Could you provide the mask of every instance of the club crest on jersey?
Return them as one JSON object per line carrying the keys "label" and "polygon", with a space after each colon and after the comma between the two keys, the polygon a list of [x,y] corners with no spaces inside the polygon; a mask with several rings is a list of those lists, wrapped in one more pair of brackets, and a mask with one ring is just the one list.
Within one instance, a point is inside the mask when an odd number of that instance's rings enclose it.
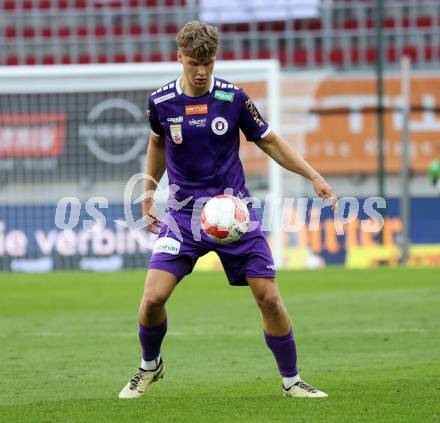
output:
{"label": "club crest on jersey", "polygon": [[197,105],[186,105],[185,107],[185,111],[186,115],[191,115],[208,114],[208,105],[206,104],[199,104]]}
{"label": "club crest on jersey", "polygon": [[179,144],[181,144],[183,140],[182,132],[182,128],[180,124],[175,124],[177,125],[170,125],[170,129],[171,137],[174,143]]}
{"label": "club crest on jersey", "polygon": [[213,120],[211,124],[211,128],[214,133],[218,135],[223,135],[227,132],[228,128],[228,122],[222,117],[218,117]]}

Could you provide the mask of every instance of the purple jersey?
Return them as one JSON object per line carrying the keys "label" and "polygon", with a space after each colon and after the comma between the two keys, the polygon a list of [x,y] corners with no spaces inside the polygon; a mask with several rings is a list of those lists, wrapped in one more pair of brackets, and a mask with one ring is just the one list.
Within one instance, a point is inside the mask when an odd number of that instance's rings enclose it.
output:
{"label": "purple jersey", "polygon": [[239,130],[241,129],[248,141],[257,141],[266,136],[270,131],[268,124],[264,121],[252,101],[245,92],[225,80],[213,77],[209,90],[206,94],[196,97],[188,97],[180,88],[180,78],[153,92],[149,100],[148,111],[151,129],[156,134],[165,136],[166,152],[166,165],[170,184],[175,184],[181,188],[173,196],[178,202],[193,196],[192,200],[185,208],[190,207],[197,198],[210,197],[223,193],[225,189],[232,189],[233,194],[242,198],[250,196],[245,184],[243,167],[239,158]]}

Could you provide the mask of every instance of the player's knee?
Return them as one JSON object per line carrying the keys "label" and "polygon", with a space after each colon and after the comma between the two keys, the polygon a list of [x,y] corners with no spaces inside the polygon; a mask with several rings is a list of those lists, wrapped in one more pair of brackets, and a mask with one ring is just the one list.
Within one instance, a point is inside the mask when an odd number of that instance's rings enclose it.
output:
{"label": "player's knee", "polygon": [[256,298],[258,299],[257,300],[257,304],[260,309],[264,312],[277,313],[281,311],[282,305],[281,300],[277,294],[273,293],[266,293]]}
{"label": "player's knee", "polygon": [[143,309],[145,313],[147,313],[151,310],[155,310],[160,309],[164,307],[166,302],[166,298],[162,296],[155,293],[150,292],[146,292],[143,299],[142,305],[142,309]]}

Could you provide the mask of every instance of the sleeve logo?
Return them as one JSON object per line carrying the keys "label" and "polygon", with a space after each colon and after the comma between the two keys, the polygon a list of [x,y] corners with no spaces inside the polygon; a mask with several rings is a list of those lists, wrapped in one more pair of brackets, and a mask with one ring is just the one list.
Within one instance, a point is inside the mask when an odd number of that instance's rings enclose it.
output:
{"label": "sleeve logo", "polygon": [[246,107],[252,117],[259,127],[263,127],[265,124],[264,122],[260,116],[258,111],[256,107],[250,98],[249,97],[246,101]]}
{"label": "sleeve logo", "polygon": [[214,133],[218,135],[223,135],[227,132],[228,128],[228,122],[222,117],[218,117],[213,120],[211,124],[211,128]]}
{"label": "sleeve logo", "polygon": [[155,105],[160,103],[168,100],[175,97],[175,93],[174,92],[158,97],[153,100]]}
{"label": "sleeve logo", "polygon": [[214,94],[214,97],[217,99],[224,101],[233,102],[234,97],[235,93],[231,92],[227,92],[219,90],[216,90]]}

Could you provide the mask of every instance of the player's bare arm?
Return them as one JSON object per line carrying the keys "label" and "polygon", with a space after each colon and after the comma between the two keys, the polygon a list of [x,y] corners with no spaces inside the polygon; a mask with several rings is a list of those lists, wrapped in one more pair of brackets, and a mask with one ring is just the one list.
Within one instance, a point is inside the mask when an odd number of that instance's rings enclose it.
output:
{"label": "player's bare arm", "polygon": [[145,195],[142,204],[143,215],[146,225],[147,230],[153,233],[159,233],[161,224],[157,217],[157,211],[153,200],[153,196],[159,182],[163,175],[166,169],[165,148],[165,141],[163,136],[151,132],[146,157],[146,173],[149,177],[145,179],[144,189]]}
{"label": "player's bare arm", "polygon": [[318,196],[324,200],[330,199],[334,208],[336,201],[336,195],[333,189],[323,177],[303,158],[286,142],[279,136],[275,132],[271,131],[268,135],[256,143],[260,148],[280,165],[287,170],[294,172],[307,178],[313,183],[314,189]]}

